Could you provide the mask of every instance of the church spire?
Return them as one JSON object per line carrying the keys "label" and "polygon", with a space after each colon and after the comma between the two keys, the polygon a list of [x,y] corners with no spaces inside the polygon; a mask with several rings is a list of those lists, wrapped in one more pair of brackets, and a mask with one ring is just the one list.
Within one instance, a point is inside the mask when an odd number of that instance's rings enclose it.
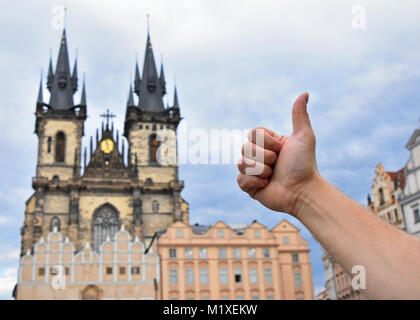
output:
{"label": "church spire", "polygon": [[39,90],[38,94],[37,103],[38,105],[42,105],[43,103],[43,94],[42,81],[43,73],[41,69],[41,74]]}
{"label": "church spire", "polygon": [[84,75],[83,81],[83,85],[82,89],[81,100],[80,105],[85,106],[86,106],[86,87],[85,83],[86,83],[85,77]]}
{"label": "church spire", "polygon": [[139,96],[140,94],[140,89],[141,79],[139,69],[138,62],[136,61],[135,75],[134,88],[135,93]]}
{"label": "church spire", "polygon": [[77,51],[76,53],[76,57],[73,70],[72,77],[71,76],[73,92],[74,94],[77,90],[78,88],[78,84],[77,67]]}
{"label": "church spire", "polygon": [[135,105],[133,95],[132,85],[130,84],[129,92],[129,96],[127,104],[127,107],[135,107]]}
{"label": "church spire", "polygon": [[54,76],[52,62],[52,58],[50,54],[49,69],[48,68],[47,84],[47,88],[48,88],[50,92],[52,87]]}
{"label": "church spire", "polygon": [[160,77],[160,81],[162,88],[162,95],[163,97],[166,93],[166,84],[164,72],[163,61],[161,64]]}
{"label": "church spire", "polygon": [[73,98],[74,91],[73,90],[73,85],[72,77],[70,73],[70,67],[67,46],[66,30],[64,28],[63,31],[59,53],[57,62],[56,71],[52,81],[51,90],[50,104],[51,108],[55,109],[66,110],[70,109],[74,107]]}
{"label": "church spire", "polygon": [[140,86],[140,91],[139,108],[145,111],[158,112],[163,111],[164,107],[162,99],[162,87],[160,79],[157,70],[154,57],[150,34],[148,34],[147,39],[146,47],[143,70],[142,79]]}
{"label": "church spire", "polygon": [[175,85],[174,94],[174,103],[173,107],[179,109],[179,104],[177,92],[177,88]]}

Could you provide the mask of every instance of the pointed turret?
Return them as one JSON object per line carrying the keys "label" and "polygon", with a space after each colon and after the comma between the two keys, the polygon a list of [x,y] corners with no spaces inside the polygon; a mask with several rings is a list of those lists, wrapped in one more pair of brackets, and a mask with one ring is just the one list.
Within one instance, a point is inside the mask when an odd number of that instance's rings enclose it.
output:
{"label": "pointed turret", "polygon": [[140,89],[141,79],[138,64],[138,62],[136,62],[135,74],[134,89],[134,90],[138,97],[140,94]]}
{"label": "pointed turret", "polygon": [[76,107],[79,107],[80,108],[79,115],[80,116],[85,119],[86,119],[87,114],[87,110],[86,93],[86,77],[84,73],[83,80],[82,90],[80,104]]}
{"label": "pointed turret", "polygon": [[59,110],[68,110],[74,107],[73,98],[73,91],[72,78],[70,72],[69,58],[68,54],[67,45],[66,33],[65,28],[63,31],[60,48],[56,69],[52,84],[50,91],[51,91],[50,104],[51,108]]}
{"label": "pointed turret", "polygon": [[135,107],[134,99],[133,94],[132,85],[130,84],[129,92],[129,96],[127,104],[127,107]]}
{"label": "pointed turret", "polygon": [[78,88],[78,84],[77,69],[77,57],[76,57],[73,70],[72,79],[71,77],[72,83],[73,93],[75,93],[76,92]]}
{"label": "pointed turret", "polygon": [[82,89],[81,100],[80,105],[82,106],[86,106],[86,92],[85,77],[83,80],[83,85]]}
{"label": "pointed turret", "polygon": [[166,93],[166,83],[165,79],[163,63],[161,64],[160,77],[160,81],[162,88],[162,95],[163,97]]}
{"label": "pointed turret", "polygon": [[158,112],[163,111],[164,107],[162,99],[162,86],[158,75],[156,66],[151,42],[149,33],[148,33],[145,55],[143,70],[142,79],[140,86],[140,91],[139,108],[145,111]]}
{"label": "pointed turret", "polygon": [[43,96],[42,79],[42,73],[41,71],[41,76],[39,89],[37,101],[37,105],[41,105],[42,106],[44,102],[43,101]]}
{"label": "pointed turret", "polygon": [[47,79],[47,87],[50,92],[51,90],[54,78],[53,68],[52,63],[52,58],[50,55],[49,67]]}
{"label": "pointed turret", "polygon": [[174,94],[174,102],[173,107],[179,109],[179,104],[177,92],[177,88],[175,85]]}

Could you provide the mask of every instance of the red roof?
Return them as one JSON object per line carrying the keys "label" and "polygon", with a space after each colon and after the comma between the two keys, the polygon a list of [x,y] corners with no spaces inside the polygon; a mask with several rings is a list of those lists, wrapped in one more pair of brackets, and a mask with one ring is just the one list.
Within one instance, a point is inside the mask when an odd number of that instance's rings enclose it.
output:
{"label": "red roof", "polygon": [[397,181],[397,184],[399,179],[399,187],[404,188],[405,182],[404,168],[401,169],[395,172],[386,172],[390,177],[393,182]]}

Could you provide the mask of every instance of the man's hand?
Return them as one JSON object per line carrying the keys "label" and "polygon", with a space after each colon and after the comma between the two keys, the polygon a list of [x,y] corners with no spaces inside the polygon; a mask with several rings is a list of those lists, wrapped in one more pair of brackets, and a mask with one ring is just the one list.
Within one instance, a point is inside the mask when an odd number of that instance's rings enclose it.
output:
{"label": "man's hand", "polygon": [[[293,132],[290,136],[278,135],[272,131],[264,128],[252,129],[248,137],[249,141],[242,148],[243,158],[239,161],[238,166],[240,173],[237,178],[240,188],[268,208],[277,211],[286,212],[296,216],[298,213],[297,202],[305,196],[320,177],[317,168],[315,154],[315,138],[307,111],[308,94],[304,93],[298,97],[293,106],[292,116]],[[253,160],[244,150],[252,150],[264,155],[264,161]],[[261,173],[257,175],[246,175],[246,168],[258,168]],[[263,139],[256,139],[256,134],[263,133]]]}

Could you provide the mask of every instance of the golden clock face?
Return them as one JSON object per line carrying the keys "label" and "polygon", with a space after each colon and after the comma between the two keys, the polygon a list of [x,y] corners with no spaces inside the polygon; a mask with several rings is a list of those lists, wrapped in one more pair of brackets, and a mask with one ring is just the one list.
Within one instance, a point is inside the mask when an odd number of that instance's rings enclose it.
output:
{"label": "golden clock face", "polygon": [[100,144],[102,152],[108,154],[112,152],[114,147],[114,142],[110,139],[106,139],[100,142],[102,143]]}

